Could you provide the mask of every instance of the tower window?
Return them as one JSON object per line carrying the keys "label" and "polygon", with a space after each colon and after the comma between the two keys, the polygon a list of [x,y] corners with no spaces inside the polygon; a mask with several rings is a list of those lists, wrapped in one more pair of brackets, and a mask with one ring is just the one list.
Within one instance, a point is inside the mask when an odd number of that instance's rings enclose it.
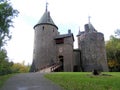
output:
{"label": "tower window", "polygon": [[54,33],[54,29],[53,27],[53,31]]}
{"label": "tower window", "polygon": [[44,26],[43,25],[42,30],[44,30]]}
{"label": "tower window", "polygon": [[63,44],[64,42],[64,38],[59,38],[61,39],[56,39],[56,44]]}

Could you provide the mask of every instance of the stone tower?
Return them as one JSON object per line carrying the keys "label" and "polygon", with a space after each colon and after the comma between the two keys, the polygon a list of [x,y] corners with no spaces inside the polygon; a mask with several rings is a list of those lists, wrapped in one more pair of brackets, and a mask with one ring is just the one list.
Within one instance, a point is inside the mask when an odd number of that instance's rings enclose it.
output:
{"label": "stone tower", "polygon": [[46,4],[46,9],[43,15],[39,21],[34,27],[35,32],[34,41],[34,48],[33,57],[33,61],[32,66],[30,71],[37,71],[47,66],[48,66],[56,61],[56,48],[54,38],[59,34],[58,32],[58,28],[54,23],[50,15],[50,13],[47,9],[47,5]]}
{"label": "stone tower", "polygon": [[58,60],[62,63],[63,67],[63,71],[68,72],[72,72],[73,70],[73,47],[74,37],[72,32],[71,34],[71,30],[68,30],[68,34],[65,34],[59,35],[55,38],[57,50],[57,60]]}
{"label": "stone tower", "polygon": [[85,31],[81,32],[80,31],[77,37],[78,37],[78,46],[81,52],[81,59],[83,70],[84,71],[91,71],[95,69],[102,71],[108,71],[108,69],[106,57],[105,45],[104,40],[104,35],[101,33],[96,31],[94,27],[93,27],[91,23],[89,23],[85,25]]}

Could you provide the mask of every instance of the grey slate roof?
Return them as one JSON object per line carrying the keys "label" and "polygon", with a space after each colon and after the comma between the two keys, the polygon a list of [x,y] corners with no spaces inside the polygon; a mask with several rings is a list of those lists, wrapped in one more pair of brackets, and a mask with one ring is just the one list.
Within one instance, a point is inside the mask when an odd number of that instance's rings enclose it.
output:
{"label": "grey slate roof", "polygon": [[48,24],[51,25],[56,26],[54,27],[58,28],[53,21],[50,15],[50,12],[49,11],[45,11],[43,15],[36,25],[35,24],[34,28],[38,25]]}
{"label": "grey slate roof", "polygon": [[81,31],[83,32],[79,32],[77,36],[79,36],[85,33],[85,31]]}
{"label": "grey slate roof", "polygon": [[93,32],[97,32],[97,31],[91,23],[87,23],[89,24],[85,24],[85,31],[82,31],[81,33],[80,29],[77,36],[79,36],[83,34],[87,31],[87,33]]}
{"label": "grey slate roof", "polygon": [[74,37],[72,33],[68,34],[64,34],[56,36],[55,39],[65,38],[70,37],[72,37],[73,38],[73,42],[74,41]]}
{"label": "grey slate roof", "polygon": [[90,31],[96,31],[96,30],[92,24],[90,23],[88,24]]}
{"label": "grey slate roof", "polygon": [[98,32],[96,30],[91,23],[87,23],[89,24],[85,24],[85,31],[92,32]]}

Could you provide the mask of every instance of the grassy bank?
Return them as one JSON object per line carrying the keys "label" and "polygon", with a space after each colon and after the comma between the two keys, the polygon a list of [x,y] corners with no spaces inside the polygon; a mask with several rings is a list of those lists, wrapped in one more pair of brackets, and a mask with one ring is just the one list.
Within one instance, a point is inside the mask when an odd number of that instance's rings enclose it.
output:
{"label": "grassy bank", "polygon": [[15,74],[9,74],[7,75],[0,76],[0,89],[2,87],[6,80],[7,80]]}
{"label": "grassy bank", "polygon": [[109,72],[103,73],[106,75],[94,76],[90,74],[92,73],[84,72],[79,72],[75,73],[67,72],[69,73],[65,72],[59,72],[61,73],[56,73],[46,74],[45,77],[60,85],[61,86],[66,90],[120,90],[120,73],[118,72]]}

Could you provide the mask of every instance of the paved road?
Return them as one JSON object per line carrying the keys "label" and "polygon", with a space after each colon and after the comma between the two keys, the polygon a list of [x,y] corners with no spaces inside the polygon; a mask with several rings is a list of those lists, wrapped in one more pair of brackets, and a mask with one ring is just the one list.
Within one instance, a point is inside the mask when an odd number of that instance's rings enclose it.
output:
{"label": "paved road", "polygon": [[44,74],[40,73],[25,73],[23,74],[19,74],[14,76],[8,80],[2,88],[3,89],[0,89],[1,90],[63,90],[63,89],[49,80],[45,78],[44,79]]}

